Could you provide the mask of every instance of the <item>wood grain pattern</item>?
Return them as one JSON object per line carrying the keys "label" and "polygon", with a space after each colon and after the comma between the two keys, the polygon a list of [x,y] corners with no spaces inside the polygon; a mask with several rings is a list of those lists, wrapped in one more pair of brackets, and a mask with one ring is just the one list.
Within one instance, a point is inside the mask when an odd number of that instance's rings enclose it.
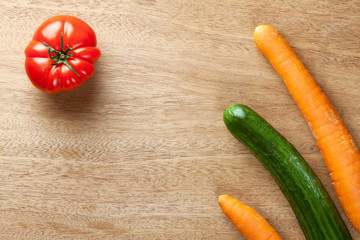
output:
{"label": "wood grain pattern", "polygon": [[[260,24],[271,24],[288,40],[340,113],[356,141],[360,143],[360,108],[359,102],[360,51],[360,5],[358,1],[254,1],[232,0],[221,1],[205,0],[126,0],[118,1],[78,0],[72,1],[25,0],[23,1],[0,1],[0,85],[0,239],[243,239],[217,206],[217,196],[226,193],[253,207],[266,218],[284,239],[305,239],[289,205],[271,177],[254,157],[227,132],[222,120],[222,114],[226,107],[236,103],[242,103],[250,106],[266,119],[295,145],[321,179],[344,217],[330,182],[326,168],[308,127],[283,83],[253,43],[253,29]],[[94,28],[102,55],[97,63],[95,76],[73,92],[49,95],[36,90],[27,78],[24,68],[24,49],[38,26],[46,19],[56,14],[69,14],[82,18]],[[358,235],[346,220],[354,239],[360,239]]]}

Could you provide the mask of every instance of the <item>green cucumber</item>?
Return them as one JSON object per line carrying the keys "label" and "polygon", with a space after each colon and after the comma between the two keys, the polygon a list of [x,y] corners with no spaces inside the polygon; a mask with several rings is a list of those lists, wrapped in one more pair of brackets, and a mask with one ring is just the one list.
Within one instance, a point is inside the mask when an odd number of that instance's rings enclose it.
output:
{"label": "green cucumber", "polygon": [[330,197],[322,184],[313,171],[293,145],[289,142],[266,121],[250,108],[244,105],[233,105],[224,111],[224,121],[229,131],[241,142],[252,151],[256,157],[271,174],[290,204],[304,233],[306,239],[329,240],[351,239],[351,236],[344,222]]}

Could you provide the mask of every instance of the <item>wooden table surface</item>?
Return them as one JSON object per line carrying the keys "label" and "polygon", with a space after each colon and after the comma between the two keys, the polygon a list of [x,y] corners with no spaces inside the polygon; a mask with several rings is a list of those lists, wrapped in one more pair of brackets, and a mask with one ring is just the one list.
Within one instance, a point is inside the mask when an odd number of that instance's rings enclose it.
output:
{"label": "wooden table surface", "polygon": [[[197,1],[187,0],[57,1],[39,0],[9,1],[1,0],[0,5],[0,85],[0,239],[244,239],[218,207],[217,197],[225,192],[258,210],[274,227],[284,239],[305,239],[288,203],[270,175],[247,149],[232,137],[223,123],[222,115],[227,106],[238,103],[246,104],[263,116],[298,149],[322,181],[339,209],[355,240],[360,238],[345,217],[331,185],[327,170],[312,135],[301,114],[282,81],[254,44],[253,31],[258,24],[271,24],[288,40],[335,106],[357,142],[360,143],[360,50],[360,1],[281,1],[205,0]],[[71,92],[50,95],[39,91],[29,81],[24,69],[24,50],[37,27],[48,18],[59,14],[74,15],[86,21],[96,32],[102,55],[96,65],[96,74],[79,88]]]}

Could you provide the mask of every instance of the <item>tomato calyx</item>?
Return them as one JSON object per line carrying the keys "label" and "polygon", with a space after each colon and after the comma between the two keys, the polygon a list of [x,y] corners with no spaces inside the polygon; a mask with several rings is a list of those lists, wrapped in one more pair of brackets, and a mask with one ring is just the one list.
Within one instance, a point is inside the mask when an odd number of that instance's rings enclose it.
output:
{"label": "tomato calyx", "polygon": [[67,47],[64,51],[63,37],[63,33],[61,33],[60,47],[60,51],[59,52],[43,41],[41,42],[47,47],[49,56],[52,61],[54,61],[54,63],[49,64],[43,67],[43,71],[47,66],[51,65],[53,66],[57,65],[64,64],[77,76],[80,77],[72,66],[68,63],[67,59],[72,57],[74,56],[74,52],[73,51],[78,45],[73,46],[75,47],[70,47],[68,44]]}

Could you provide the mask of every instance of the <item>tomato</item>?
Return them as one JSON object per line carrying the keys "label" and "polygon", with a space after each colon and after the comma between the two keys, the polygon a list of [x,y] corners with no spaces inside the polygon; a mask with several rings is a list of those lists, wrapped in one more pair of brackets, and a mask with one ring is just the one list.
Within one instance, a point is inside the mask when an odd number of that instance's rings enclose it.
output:
{"label": "tomato", "polygon": [[57,93],[63,91],[69,91],[80,86],[83,82],[91,77],[94,73],[95,69],[93,65],[101,55],[100,49],[96,48],[97,43],[96,36],[92,28],[86,23],[80,19],[72,16],[59,15],[51,18],[42,23],[36,31],[31,41],[25,50],[26,59],[25,62],[25,68],[28,76],[34,86],[43,91],[49,93]]}

